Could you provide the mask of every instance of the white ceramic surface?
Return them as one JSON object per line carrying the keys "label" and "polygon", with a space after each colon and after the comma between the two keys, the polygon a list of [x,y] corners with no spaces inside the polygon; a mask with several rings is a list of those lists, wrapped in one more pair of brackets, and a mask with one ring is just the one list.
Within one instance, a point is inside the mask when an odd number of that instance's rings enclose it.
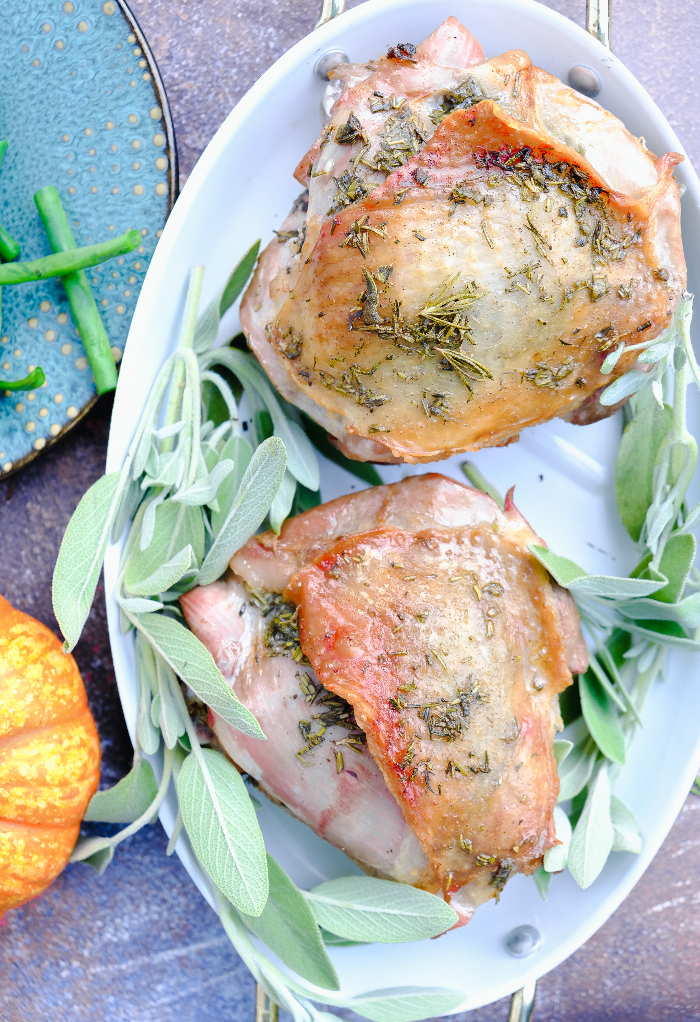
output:
{"label": "white ceramic surface", "polygon": [[[197,262],[206,264],[203,305],[218,291],[231,268],[258,236],[266,243],[300,190],[291,172],[320,129],[318,111],[323,85],[311,72],[316,58],[330,48],[342,48],[354,60],[366,60],[398,41],[422,41],[446,16],[455,15],[480,39],[488,56],[513,48],[525,48],[535,63],[564,80],[570,67],[580,62],[596,69],[603,84],[598,100],[617,115],[656,152],[683,151],[674,133],[649,96],[616,58],[572,22],[530,0],[370,0],[301,41],[268,70],[228,117],[194,169],[170,217],[150,267],[133,320],[116,395],[106,471],[120,468],[155,374],[176,341],[190,267]],[[555,967],[596,931],[630,891],[663,841],[700,766],[700,689],[695,680],[696,661],[687,654],[673,653],[667,680],[656,685],[643,712],[644,723],[615,789],[639,819],[644,842],[641,855],[613,854],[599,879],[586,892],[579,889],[568,873],[553,878],[547,902],[542,902],[532,880],[516,876],[499,901],[481,907],[468,927],[415,947],[379,945],[330,951],[346,994],[416,983],[456,987],[466,992],[462,1009],[474,1008],[504,996]],[[618,416],[584,429],[558,421],[525,431],[518,445],[468,456],[502,492],[515,482],[517,506],[551,546],[590,570],[625,575],[635,562],[635,550],[617,518],[612,492],[612,472],[621,430]],[[270,803],[259,814],[268,847],[301,887],[358,870],[348,859]],[[127,722],[133,738],[136,716],[132,637],[121,636],[113,590],[120,550],[110,547],[105,564],[107,604],[115,669]],[[687,161],[676,172],[685,186],[683,226],[690,290],[700,290],[700,183]],[[541,948],[527,959],[515,960],[505,952],[504,937],[520,923],[533,923],[542,934]],[[361,486],[352,476],[323,461],[322,494],[324,501]],[[207,885],[184,838],[177,848],[193,880],[207,897]],[[437,469],[463,481],[461,456],[439,464]],[[427,468],[389,467],[379,470],[387,482]],[[236,325],[235,313],[228,314],[219,339],[227,341]],[[160,816],[169,832],[175,816],[172,798]],[[691,429],[698,420],[699,400],[690,395]]]}

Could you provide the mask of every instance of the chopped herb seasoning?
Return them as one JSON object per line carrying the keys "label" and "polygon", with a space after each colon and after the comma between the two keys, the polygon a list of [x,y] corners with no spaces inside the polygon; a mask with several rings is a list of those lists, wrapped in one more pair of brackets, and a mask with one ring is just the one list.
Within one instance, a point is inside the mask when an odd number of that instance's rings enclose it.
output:
{"label": "chopped herb seasoning", "polygon": [[373,94],[376,98],[370,101],[370,108],[372,113],[401,109],[407,101],[405,97],[400,100],[392,93],[390,97],[386,97],[381,93],[375,91]]}
{"label": "chopped herb seasoning", "polygon": [[381,223],[379,226],[371,226],[369,219],[369,214],[366,214],[352,224],[349,230],[345,232],[346,236],[346,240],[341,243],[340,247],[354,247],[358,249],[364,258],[369,254],[370,233],[382,238],[386,238],[387,234],[385,230],[386,222]]}
{"label": "chopped herb seasoning", "polygon": [[421,185],[425,185],[430,175],[421,167],[416,167],[413,172],[413,176],[417,184]]}
{"label": "chopped herb seasoning", "polygon": [[471,840],[465,840],[460,834],[459,842],[461,850],[467,851],[468,854],[472,854],[473,848]]}
{"label": "chopped herb seasoning", "polygon": [[[360,753],[367,738],[356,723],[352,706],[345,700],[324,688],[321,684],[315,684],[308,674],[303,674],[299,683],[306,700],[312,705],[323,706],[323,712],[312,715],[310,720],[303,719],[299,721],[298,726],[306,745],[295,754],[305,765],[311,765],[302,758],[325,740],[325,731],[332,726],[338,726],[352,733],[335,744],[347,745]],[[338,763],[338,755],[336,751],[336,763]],[[342,768],[342,754],[341,765],[338,774]]]}
{"label": "chopped herb seasoning", "polygon": [[529,211],[526,216],[526,227],[532,235],[538,253],[550,262],[548,252],[552,250],[552,246],[548,241],[541,233],[533,221]]}
{"label": "chopped herb seasoning", "polygon": [[300,333],[295,335],[291,327],[282,334],[282,341],[279,346],[279,350],[288,359],[293,360],[297,358],[301,355],[303,340],[303,335]]}
{"label": "chopped herb seasoning", "polygon": [[637,282],[633,277],[628,286],[622,285],[617,289],[618,297],[624,300],[630,299],[632,296],[633,290]]}
{"label": "chopped herb seasoning", "polygon": [[496,889],[496,901],[498,901],[501,893],[512,872],[514,864],[511,859],[502,859],[499,864],[498,869],[491,874],[491,878],[488,883]]}
{"label": "chopped herb seasoning", "polygon": [[429,397],[427,391],[423,391],[421,403],[426,416],[442,418],[445,424],[451,417],[449,414],[450,409],[448,395],[442,392],[434,393]]}
{"label": "chopped herb seasoning", "polygon": [[483,853],[477,856],[475,861],[477,865],[482,866],[492,865],[495,864],[497,860],[495,856]]}
{"label": "chopped herb seasoning", "polygon": [[336,195],[332,205],[327,215],[332,215],[355,202],[364,199],[372,190],[373,186],[366,183],[354,173],[346,170],[340,178],[335,179],[337,187]]}
{"label": "chopped herb seasoning", "polygon": [[366,135],[358,118],[351,112],[346,123],[338,128],[335,135],[335,140],[338,144],[345,145],[352,145],[359,141],[366,145],[368,140]]}
{"label": "chopped herb seasoning", "polygon": [[452,216],[458,204],[468,204],[477,205],[482,202],[485,206],[493,205],[493,196],[481,195],[479,191],[468,187],[468,183],[466,180],[456,183],[449,194],[448,198],[452,205],[448,215]]}
{"label": "chopped herb seasoning", "polygon": [[535,384],[539,388],[546,388],[555,389],[559,382],[573,372],[574,368],[572,356],[559,366],[548,366],[543,362],[536,363],[534,368],[525,370],[521,370],[522,375],[521,378]]}
{"label": "chopped herb seasoning", "polygon": [[467,109],[487,98],[480,85],[472,76],[469,76],[452,89],[445,91],[441,105],[431,113],[431,119],[435,125],[439,125],[447,115],[458,109]]}
{"label": "chopped herb seasoning", "polygon": [[336,749],[335,753],[336,767],[336,771],[338,775],[344,770],[344,764],[342,751]]}
{"label": "chopped herb seasoning", "polygon": [[[455,371],[469,392],[469,401],[473,396],[473,388],[470,382],[486,379],[493,379],[492,373],[482,364],[473,358],[458,350],[451,350],[436,347],[434,350],[438,353],[443,355],[443,360],[439,364],[441,368],[450,368]],[[447,366],[442,365],[447,361]]]}
{"label": "chopped herb seasoning", "polygon": [[[403,165],[413,156],[419,153],[428,139],[407,103],[388,118],[383,135],[380,138],[380,145],[374,156],[374,164],[368,164],[373,169],[389,173]],[[414,172],[414,178],[418,180]]]}

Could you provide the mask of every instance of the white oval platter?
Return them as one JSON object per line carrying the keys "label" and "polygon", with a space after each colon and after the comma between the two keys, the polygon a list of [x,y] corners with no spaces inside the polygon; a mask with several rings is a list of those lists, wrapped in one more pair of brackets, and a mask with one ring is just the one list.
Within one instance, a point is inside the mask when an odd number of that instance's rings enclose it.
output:
{"label": "white oval platter", "polygon": [[[597,101],[617,115],[658,154],[683,148],[652,99],[617,58],[569,20],[529,0],[372,0],[322,27],[296,45],[262,76],[224,122],[192,173],[168,221],[145,280],[129,334],[114,407],[106,471],[120,468],[157,370],[176,343],[190,268],[195,262],[206,265],[202,308],[221,287],[228,273],[258,236],[266,243],[286,215],[299,189],[291,172],[320,130],[319,105],[324,85],[312,74],[316,58],[330,48],[340,48],[357,62],[373,57],[399,41],[421,42],[444,18],[455,14],[481,42],[488,57],[512,48],[526,49],[533,62],[565,81],[570,67],[581,62],[596,70],[603,84]],[[643,724],[614,790],[636,814],[645,841],[640,855],[613,854],[598,880],[583,892],[568,873],[553,878],[547,902],[542,901],[531,879],[519,876],[509,883],[500,901],[482,906],[467,927],[421,944],[331,949],[331,954],[347,996],[385,987],[421,984],[464,989],[463,1011],[493,1002],[552,969],[584,943],[621,903],[648,865],[672,825],[700,765],[700,687],[694,677],[697,663],[688,654],[672,653],[667,679],[654,687],[643,713]],[[549,545],[591,571],[625,575],[635,563],[635,549],[618,520],[613,498],[612,475],[621,426],[619,415],[589,427],[575,427],[559,420],[525,431],[517,444],[468,456],[501,492],[516,483],[516,504]],[[270,803],[258,814],[268,847],[300,887],[357,871],[350,860]],[[121,635],[113,592],[120,548],[112,546],[105,560],[105,587],[114,664],[126,720],[133,739],[136,715],[132,635]],[[687,160],[675,175],[687,187],[683,200],[683,232],[691,291],[700,291],[700,182]],[[539,949],[526,959],[514,959],[505,952],[504,938],[517,924],[532,923],[543,936]],[[364,485],[322,459],[322,496],[325,501]],[[417,471],[438,470],[463,482],[463,455],[428,467],[388,467],[379,469],[387,483]],[[189,874],[211,904],[211,894],[185,838],[177,849]],[[223,322],[219,340],[227,341],[238,328],[235,310]],[[172,829],[175,813],[172,799],[160,814],[167,832]],[[699,401],[690,395],[690,422],[698,422]]]}

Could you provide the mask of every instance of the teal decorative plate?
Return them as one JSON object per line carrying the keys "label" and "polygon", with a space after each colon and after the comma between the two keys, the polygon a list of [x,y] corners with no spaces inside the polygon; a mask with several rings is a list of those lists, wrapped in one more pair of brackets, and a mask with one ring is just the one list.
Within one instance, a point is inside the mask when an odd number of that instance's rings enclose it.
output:
{"label": "teal decorative plate", "polygon": [[[56,185],[78,245],[95,243],[137,227],[143,236],[138,250],[87,271],[116,361],[120,361],[138,295],[157,241],[177,195],[177,161],[174,135],[162,82],[143,35],[125,4],[111,0],[14,0],[3,5],[0,41],[0,138],[10,142],[0,173],[0,222],[22,246],[21,260],[35,259],[52,251],[32,196],[42,185]],[[43,388],[32,392],[0,391],[0,480],[55,442],[83,416],[97,398],[94,383],[62,284],[58,279],[3,288],[0,339],[0,379],[20,379],[39,364],[47,375]]]}

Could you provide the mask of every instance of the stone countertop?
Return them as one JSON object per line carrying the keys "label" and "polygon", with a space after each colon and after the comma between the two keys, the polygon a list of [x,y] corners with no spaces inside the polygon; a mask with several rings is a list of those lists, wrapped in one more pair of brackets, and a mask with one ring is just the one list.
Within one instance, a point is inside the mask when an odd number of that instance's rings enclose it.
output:
{"label": "stone countertop", "polygon": [[[165,836],[157,823],[119,847],[113,864],[101,879],[83,865],[69,866],[42,897],[9,914],[0,934],[0,1021],[5,1022],[93,1022],[166,1022],[176,1012],[179,1022],[201,1022],[211,1019],[251,1022],[254,1015],[254,983],[177,858],[165,858]],[[700,1019],[700,798],[690,796],[659,854],[623,905],[586,945],[540,982],[535,1022],[687,1022]],[[297,40],[312,29],[317,16],[317,0],[132,0],[131,4],[159,64],[175,121],[182,183],[225,116],[254,80]],[[0,533],[3,543],[0,589],[15,606],[36,616],[58,632],[50,601],[51,575],[62,533],[81,495],[103,472],[111,403],[103,398],[63,442],[19,475],[0,485]],[[696,165],[700,165],[700,133],[695,114],[700,13],[699,1],[615,0],[612,39],[615,52],[638,77],[667,116]],[[129,769],[132,752],[120,708],[110,655],[101,589],[76,653],[103,744],[103,786],[110,786]],[[506,1022],[509,1003],[504,1001],[458,1017],[459,1022]],[[582,24],[585,0],[551,0],[548,5]]]}

